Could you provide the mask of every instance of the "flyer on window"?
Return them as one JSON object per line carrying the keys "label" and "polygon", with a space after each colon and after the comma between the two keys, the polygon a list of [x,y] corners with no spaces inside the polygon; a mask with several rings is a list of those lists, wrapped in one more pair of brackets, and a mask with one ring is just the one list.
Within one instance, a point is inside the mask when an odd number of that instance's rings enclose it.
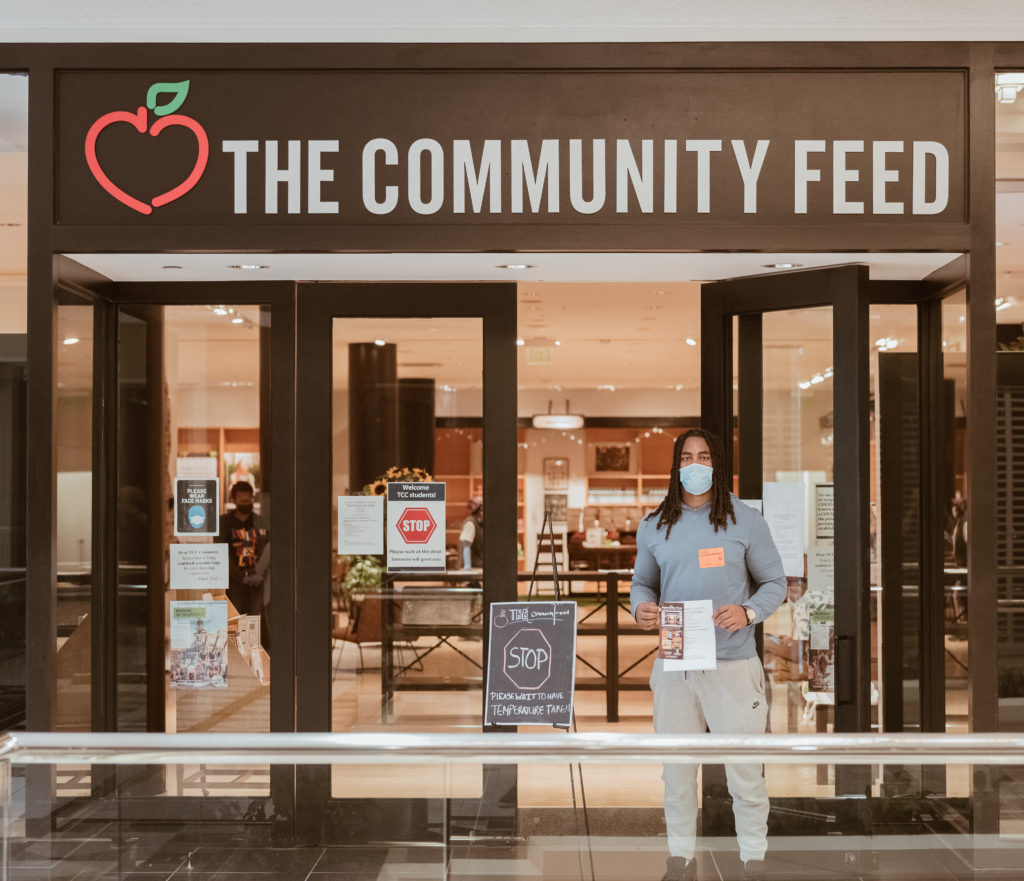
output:
{"label": "flyer on window", "polygon": [[228,656],[228,605],[226,601],[170,601],[170,687],[175,688],[227,688]]}

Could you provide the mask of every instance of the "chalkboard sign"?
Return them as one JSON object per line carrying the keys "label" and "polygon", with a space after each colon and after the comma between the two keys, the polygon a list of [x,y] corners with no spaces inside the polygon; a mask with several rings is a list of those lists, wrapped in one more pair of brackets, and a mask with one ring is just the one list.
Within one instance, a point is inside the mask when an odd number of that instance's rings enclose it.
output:
{"label": "chalkboard sign", "polygon": [[485,709],[485,724],[510,725],[548,725],[567,727],[571,725],[576,651],[576,602],[515,602],[511,603],[493,603],[490,608],[490,632]]}

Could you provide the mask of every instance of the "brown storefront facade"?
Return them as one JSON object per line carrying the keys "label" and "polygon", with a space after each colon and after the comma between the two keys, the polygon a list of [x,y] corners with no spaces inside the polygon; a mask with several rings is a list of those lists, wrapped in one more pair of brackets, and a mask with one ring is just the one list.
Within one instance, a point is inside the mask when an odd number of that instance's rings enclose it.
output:
{"label": "brown storefront facade", "polygon": [[[1024,68],[1024,48],[1016,44],[786,44],[600,45],[5,46],[0,68],[29,76],[29,206],[27,445],[27,728],[52,731],[58,719],[58,586],[55,398],[60,305],[90,305],[93,311],[90,728],[101,732],[127,727],[119,703],[119,584],[124,584],[124,481],[117,476],[132,443],[123,399],[126,319],[147,343],[138,363],[151,406],[162,398],[163,308],[251,303],[259,314],[261,479],[273,495],[274,674],[269,687],[270,731],[331,731],[332,572],[332,322],[422,318],[479,321],[484,399],[477,420],[448,426],[483,430],[481,491],[487,502],[483,605],[516,598],[518,520],[517,291],[511,283],[346,281],[180,282],[111,280],[68,255],[245,254],[256,264],[273,254],[498,254],[840,253],[952,255],[926,278],[878,282],[856,263],[708,282],[702,290],[700,418],[709,429],[741,437],[733,466],[740,498],[758,498],[764,481],[763,316],[781,310],[831,308],[834,368],[835,611],[834,731],[872,731],[872,674],[870,446],[877,404],[868,374],[870,307],[899,304],[916,310],[916,449],[919,602],[914,605],[919,710],[916,725],[902,725],[903,691],[883,690],[883,730],[945,731],[943,530],[949,488],[941,471],[949,440],[943,433],[942,310],[945,299],[966,296],[967,352],[964,476],[972,501],[965,579],[969,586],[967,718],[970,731],[999,731],[997,511],[995,132],[993,85],[997,71]],[[171,731],[165,712],[165,535],[150,528],[135,579],[150,588],[144,600],[146,683],[140,691],[145,730]],[[883,627],[897,627],[877,663],[902,682],[903,599],[882,594]],[[143,477],[149,523],[163,521],[167,499],[158,476]],[[167,456],[159,420],[144,435],[142,459]],[[325,799],[328,784],[311,770],[305,790]]]}

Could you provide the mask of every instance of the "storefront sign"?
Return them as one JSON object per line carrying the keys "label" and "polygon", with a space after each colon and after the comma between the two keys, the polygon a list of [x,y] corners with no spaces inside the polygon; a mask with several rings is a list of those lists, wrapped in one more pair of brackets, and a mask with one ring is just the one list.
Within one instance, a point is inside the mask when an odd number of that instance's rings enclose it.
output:
{"label": "storefront sign", "polygon": [[174,536],[199,535],[217,536],[219,532],[219,478],[208,479],[176,478],[175,483],[175,521]]}
{"label": "storefront sign", "polygon": [[485,710],[485,724],[512,725],[550,725],[566,727],[571,725],[575,676],[576,602],[491,603]]}
{"label": "storefront sign", "polygon": [[226,591],[229,585],[228,544],[224,543],[214,544],[171,544],[169,549],[170,553],[169,583],[172,590],[189,589],[208,591]]}
{"label": "storefront sign", "polygon": [[446,485],[442,482],[402,483],[392,481],[387,484],[387,571],[412,572],[445,571]]}
{"label": "storefront sign", "polygon": [[57,223],[71,225],[447,224],[598,223],[660,225],[696,221],[818,224],[823,218],[888,224],[912,218],[964,223],[966,79],[957,71],[551,72],[524,71],[151,72],[70,72],[59,75]]}

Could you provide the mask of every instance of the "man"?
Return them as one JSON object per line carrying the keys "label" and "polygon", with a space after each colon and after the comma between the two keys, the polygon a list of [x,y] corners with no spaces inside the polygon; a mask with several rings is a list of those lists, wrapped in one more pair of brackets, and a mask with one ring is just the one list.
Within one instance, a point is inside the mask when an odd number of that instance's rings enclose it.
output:
{"label": "man", "polygon": [[483,567],[483,503],[481,497],[472,497],[467,502],[468,514],[462,525],[460,536],[460,560],[463,569],[478,569]]}
{"label": "man", "polygon": [[270,559],[265,553],[269,548],[269,533],[261,517],[253,512],[254,498],[254,487],[246,481],[238,481],[230,488],[230,497],[235,509],[226,513],[221,519],[220,541],[229,544],[229,584],[227,595],[239,613],[261,616],[261,641],[265,647],[269,647],[269,632],[264,615],[263,586],[265,571],[261,565],[261,558]]}
{"label": "man", "polygon": [[[786,594],[786,580],[780,557],[762,516],[730,494],[721,441],[710,432],[693,428],[675,440],[669,490],[663,503],[640,523],[631,593],[632,613],[640,626],[651,631],[659,626],[659,602],[712,601],[716,643],[717,669],[692,671],[664,671],[662,660],[656,659],[650,682],[654,695],[654,727],[658,733],[764,734],[768,709],[763,668],[755,649],[753,624],[762,621],[779,606]],[[690,881],[696,877],[697,766],[678,764],[664,767],[666,825],[670,852],[664,881]],[[763,879],[769,805],[762,764],[726,765],[745,877]]]}

